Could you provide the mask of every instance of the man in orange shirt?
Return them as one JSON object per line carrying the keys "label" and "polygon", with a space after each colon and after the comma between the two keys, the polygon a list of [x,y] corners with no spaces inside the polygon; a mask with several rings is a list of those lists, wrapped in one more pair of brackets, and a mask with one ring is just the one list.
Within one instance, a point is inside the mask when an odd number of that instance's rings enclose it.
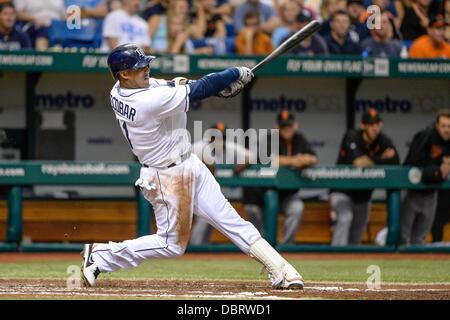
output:
{"label": "man in orange shirt", "polygon": [[412,45],[409,52],[409,58],[450,58],[450,45],[445,39],[445,31],[446,21],[440,16],[431,19],[427,29],[427,35],[424,35],[415,40]]}
{"label": "man in orange shirt", "polygon": [[270,36],[260,30],[260,18],[258,12],[250,11],[245,14],[244,19],[244,26],[239,33],[236,39],[236,53],[240,54],[249,55],[264,55],[270,53],[273,49]]}

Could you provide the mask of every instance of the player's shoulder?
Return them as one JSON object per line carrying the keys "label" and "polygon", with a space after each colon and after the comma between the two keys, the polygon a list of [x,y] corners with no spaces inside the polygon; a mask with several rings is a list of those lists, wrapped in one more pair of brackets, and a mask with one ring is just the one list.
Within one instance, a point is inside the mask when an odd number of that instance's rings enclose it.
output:
{"label": "player's shoulder", "polygon": [[118,94],[118,90],[120,86],[120,85],[119,81],[116,81],[112,87],[110,91],[110,94],[113,95]]}
{"label": "player's shoulder", "polygon": [[434,125],[430,125],[419,131],[414,135],[413,140],[418,140],[429,139],[433,136],[434,130],[435,130]]}
{"label": "player's shoulder", "polygon": [[360,138],[361,138],[361,134],[360,130],[354,129],[348,129],[344,136],[344,140],[356,140]]}

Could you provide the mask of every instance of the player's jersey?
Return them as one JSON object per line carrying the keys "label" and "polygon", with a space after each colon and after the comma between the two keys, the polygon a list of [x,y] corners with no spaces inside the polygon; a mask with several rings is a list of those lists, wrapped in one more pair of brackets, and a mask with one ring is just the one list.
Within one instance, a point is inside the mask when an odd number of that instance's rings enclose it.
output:
{"label": "player's jersey", "polygon": [[111,104],[119,125],[133,152],[142,164],[155,168],[166,167],[177,160],[191,149],[190,137],[186,129],[187,113],[189,106],[189,99],[190,87],[186,85],[174,86],[163,80],[149,79],[150,84],[149,88],[133,89],[120,88],[119,81],[115,84],[110,93]]}

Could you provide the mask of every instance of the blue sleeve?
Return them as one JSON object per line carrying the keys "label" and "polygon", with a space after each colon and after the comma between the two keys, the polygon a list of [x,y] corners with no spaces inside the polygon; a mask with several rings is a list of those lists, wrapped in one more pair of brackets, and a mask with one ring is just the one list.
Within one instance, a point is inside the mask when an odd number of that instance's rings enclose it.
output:
{"label": "blue sleeve", "polygon": [[190,103],[199,101],[208,97],[215,96],[221,91],[227,87],[233,82],[239,78],[239,70],[234,67],[225,70],[221,72],[209,74],[196,81],[190,82],[187,84],[190,86],[189,101]]}

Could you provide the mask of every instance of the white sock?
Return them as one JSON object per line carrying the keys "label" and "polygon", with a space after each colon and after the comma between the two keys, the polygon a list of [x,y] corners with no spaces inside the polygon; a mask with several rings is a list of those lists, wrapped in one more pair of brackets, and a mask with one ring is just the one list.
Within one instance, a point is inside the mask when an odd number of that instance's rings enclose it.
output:
{"label": "white sock", "polygon": [[283,281],[283,274],[282,269],[284,265],[289,263],[264,239],[262,238],[253,243],[250,247],[250,256],[254,258],[264,265],[269,273],[269,276],[271,280],[273,285],[277,285]]}

